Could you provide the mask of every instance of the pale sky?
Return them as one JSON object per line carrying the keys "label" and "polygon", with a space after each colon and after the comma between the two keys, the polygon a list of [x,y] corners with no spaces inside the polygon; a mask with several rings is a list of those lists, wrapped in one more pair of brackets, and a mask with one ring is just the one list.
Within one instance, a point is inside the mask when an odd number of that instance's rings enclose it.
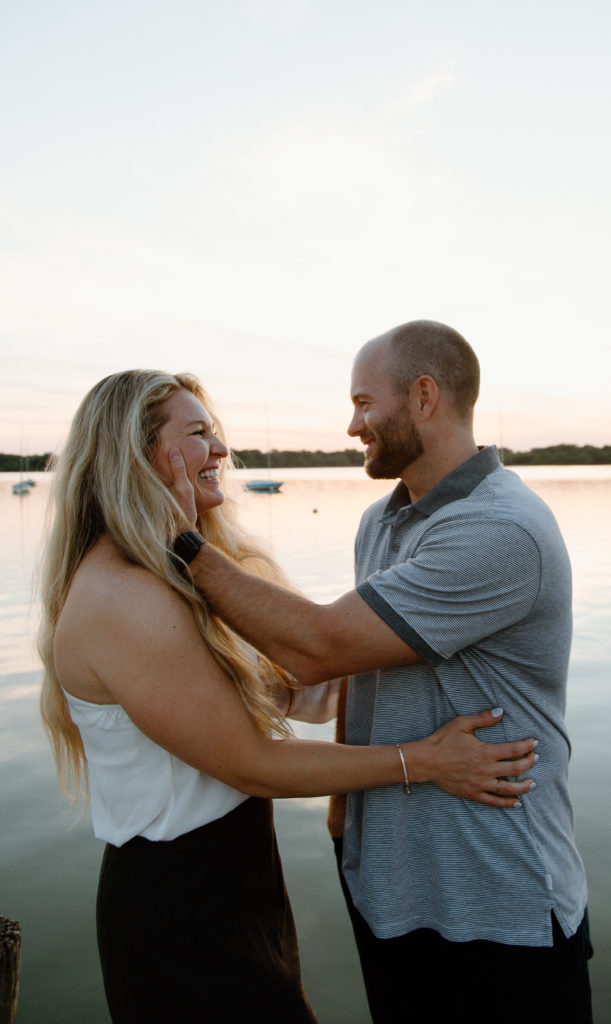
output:
{"label": "pale sky", "polygon": [[347,436],[351,360],[363,341],[407,320],[424,317],[448,322],[472,342],[482,364],[483,384],[477,419],[477,441],[523,448],[561,442],[611,444],[611,350],[608,317],[611,223],[611,8],[607,0],[515,0],[510,4],[479,0],[77,0],[1,0],[0,5],[0,218],[0,451],[58,450],[83,393],[105,374],[137,366],[197,372],[211,393],[234,447],[266,447],[266,418],[272,447],[333,449],[359,446]]}

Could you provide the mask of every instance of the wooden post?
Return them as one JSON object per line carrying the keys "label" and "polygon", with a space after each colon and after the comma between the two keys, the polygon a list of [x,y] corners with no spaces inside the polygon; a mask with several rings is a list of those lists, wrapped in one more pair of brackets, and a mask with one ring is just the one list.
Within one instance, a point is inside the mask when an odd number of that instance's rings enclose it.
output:
{"label": "wooden post", "polygon": [[21,932],[19,923],[0,915],[0,1024],[16,1024],[19,983],[21,940]]}

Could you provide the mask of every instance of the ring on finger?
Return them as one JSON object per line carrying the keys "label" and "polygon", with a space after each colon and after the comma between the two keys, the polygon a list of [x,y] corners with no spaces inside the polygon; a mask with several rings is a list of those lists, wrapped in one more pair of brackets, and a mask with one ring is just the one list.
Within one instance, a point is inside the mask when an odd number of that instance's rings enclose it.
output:
{"label": "ring on finger", "polygon": [[496,794],[498,797],[501,793],[502,786],[502,782],[500,778],[497,778],[497,789]]}

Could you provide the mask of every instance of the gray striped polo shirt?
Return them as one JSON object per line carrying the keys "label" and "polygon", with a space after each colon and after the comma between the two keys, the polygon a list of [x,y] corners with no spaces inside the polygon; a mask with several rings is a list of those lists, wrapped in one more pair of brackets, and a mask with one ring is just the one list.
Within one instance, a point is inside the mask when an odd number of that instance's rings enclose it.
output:
{"label": "gray striped polo shirt", "polygon": [[586,877],[573,837],[573,816],[566,783],[570,746],[563,720],[571,633],[571,574],[567,552],[552,512],[519,478],[500,465],[495,447],[484,448],[413,505],[404,483],[365,512],[356,539],[357,590],[374,611],[423,658],[420,664],[364,673],[350,680],[346,726],[349,744],[391,743],[422,738],[455,716],[501,706],[505,713],[498,725],[479,731],[480,739],[497,741],[537,737],[540,760],[530,773],[538,787],[522,798],[523,808],[503,810],[451,796],[431,784],[414,785],[408,798],[399,785],[349,795],[344,846],[344,871],[354,902],[378,938],[391,938],[425,926],[456,942],[479,939],[533,946],[552,945],[551,909],[566,935],[574,933],[583,915],[586,901]]}

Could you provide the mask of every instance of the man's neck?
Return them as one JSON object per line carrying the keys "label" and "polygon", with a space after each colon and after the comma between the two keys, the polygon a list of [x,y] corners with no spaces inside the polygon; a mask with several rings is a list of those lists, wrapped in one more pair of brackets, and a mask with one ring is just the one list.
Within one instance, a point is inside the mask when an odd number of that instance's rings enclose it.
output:
{"label": "man's neck", "polygon": [[412,504],[419,500],[452,472],[476,454],[478,449],[472,437],[461,443],[455,441],[447,444],[429,447],[420,458],[403,471],[401,478],[409,490]]}

